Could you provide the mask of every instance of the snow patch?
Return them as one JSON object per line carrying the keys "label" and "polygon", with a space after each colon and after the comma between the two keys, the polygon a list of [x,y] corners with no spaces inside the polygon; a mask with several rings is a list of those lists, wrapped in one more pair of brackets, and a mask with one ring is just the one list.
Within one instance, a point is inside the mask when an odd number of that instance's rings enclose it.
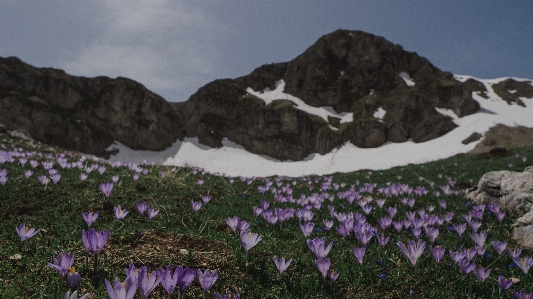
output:
{"label": "snow patch", "polygon": [[[436,108],[438,112],[452,117],[458,127],[439,138],[421,143],[415,143],[410,140],[402,143],[387,143],[377,148],[359,148],[348,142],[324,155],[312,154],[302,161],[281,161],[247,152],[243,147],[224,139],[222,148],[210,148],[199,143],[197,138],[187,138],[182,141],[177,141],[169,148],[161,152],[135,151],[119,143],[115,143],[114,148],[118,148],[120,152],[110,159],[124,162],[135,161],[140,162],[145,161],[177,166],[193,166],[200,167],[211,173],[225,174],[231,176],[261,177],[274,175],[295,177],[309,175],[324,175],[339,172],[349,172],[364,169],[380,170],[412,163],[424,163],[450,157],[460,153],[466,153],[475,147],[475,142],[465,145],[460,142],[475,132],[483,134],[497,124],[501,124],[512,127],[520,125],[533,128],[533,105],[526,107],[515,105],[509,105],[495,94],[490,86],[507,78],[487,80],[476,79],[484,84],[487,89],[488,100],[477,93],[473,92],[473,98],[479,102],[480,110],[476,113],[459,118],[452,112],[446,109]],[[280,83],[275,91],[259,93],[251,91],[264,98],[265,102],[271,97],[297,101],[292,96],[284,94]],[[322,115],[331,115],[331,111],[325,108],[312,107],[313,114],[328,113]],[[458,81],[465,81],[473,77],[467,76],[455,76]],[[277,92],[278,96],[274,97],[272,92]],[[300,109],[309,107],[302,104]],[[410,155],[405,153],[416,153],[416,155]]]}
{"label": "snow patch", "polygon": [[376,118],[380,120],[382,120],[384,116],[386,113],[386,111],[380,106],[375,112],[373,115],[375,119]]}
{"label": "snow patch", "polygon": [[401,72],[399,75],[405,82],[408,86],[414,86],[415,84],[415,83],[411,77],[410,77],[408,73],[404,72]]}
{"label": "snow patch", "polygon": [[341,123],[353,122],[353,113],[337,113],[330,107],[315,107],[309,105],[299,98],[286,93],[284,93],[285,84],[284,80],[279,80],[276,84],[275,90],[265,90],[262,92],[258,92],[249,87],[246,91],[250,94],[255,96],[263,100],[267,106],[269,104],[275,100],[288,100],[294,103],[296,108],[310,114],[318,116],[325,120],[329,124],[328,116],[339,118]]}

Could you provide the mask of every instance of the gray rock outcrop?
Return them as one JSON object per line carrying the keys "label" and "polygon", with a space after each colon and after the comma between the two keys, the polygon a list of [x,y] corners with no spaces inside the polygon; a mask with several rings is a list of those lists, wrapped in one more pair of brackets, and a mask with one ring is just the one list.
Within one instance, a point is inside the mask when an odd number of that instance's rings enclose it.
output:
{"label": "gray rock outcrop", "polygon": [[526,248],[533,249],[533,166],[528,166],[523,172],[505,171],[497,171],[489,172],[483,175],[479,182],[476,190],[470,192],[465,196],[480,204],[486,204],[492,202],[498,202],[501,208],[514,212],[522,216],[514,221],[513,228],[513,239],[516,240],[521,247]]}
{"label": "gray rock outcrop", "polygon": [[145,150],[163,150],[172,144],[177,138],[182,136],[174,109],[161,97],[151,92],[135,81],[124,78],[111,79],[106,77],[87,78],[71,76],[60,70],[49,68],[35,68],[14,57],[0,59],[0,123],[4,124],[8,130],[24,130],[35,140],[51,145],[104,157],[108,157],[110,153],[106,149],[116,140],[134,149]]}

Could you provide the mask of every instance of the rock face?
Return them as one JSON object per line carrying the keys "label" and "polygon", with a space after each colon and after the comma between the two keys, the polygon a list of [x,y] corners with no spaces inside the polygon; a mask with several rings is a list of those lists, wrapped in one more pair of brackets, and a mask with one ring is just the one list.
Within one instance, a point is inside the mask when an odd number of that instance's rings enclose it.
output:
{"label": "rock face", "polygon": [[88,78],[71,76],[60,70],[48,68],[35,68],[13,57],[0,59],[0,121],[8,130],[23,129],[34,139],[51,145],[105,157],[111,154],[105,150],[116,140],[134,149],[151,150],[162,150],[169,146],[179,137],[183,136],[180,132],[176,113],[164,99],[148,90],[137,82],[124,78],[111,79],[106,77]]}
{"label": "rock face", "polygon": [[[249,75],[235,79],[217,80],[202,87],[186,102],[180,111],[180,122],[187,136],[198,137],[201,142],[212,147],[220,147],[223,136],[239,144],[249,151],[270,156],[282,160],[300,160],[313,153],[324,154],[346,142],[350,142],[359,147],[377,147],[387,142],[404,142],[410,139],[416,142],[423,142],[442,136],[456,127],[451,118],[439,113],[434,107],[450,109],[459,117],[475,113],[480,106],[471,96],[473,91],[485,91],[484,85],[472,79],[463,83],[455,80],[452,74],[438,70],[428,60],[387,41],[383,38],[359,31],[338,30],[321,38],[303,53],[290,62],[266,65],[255,70]],[[274,88],[278,80],[285,80],[285,93],[296,96],[309,105],[316,107],[330,107],[338,113],[354,113],[353,122],[339,124],[338,119],[323,120],[293,107],[292,103],[282,99],[268,104],[246,92],[248,86],[257,91]],[[374,114],[380,107],[387,112],[382,119],[375,118]]]}
{"label": "rock face", "polygon": [[[48,68],[34,68],[15,58],[0,58],[0,122],[9,130],[23,130],[36,140],[52,145],[105,157],[110,154],[106,149],[116,140],[134,149],[151,150],[163,150],[179,138],[197,137],[201,143],[211,147],[221,147],[224,137],[240,145],[250,152],[282,160],[301,160],[313,154],[325,154],[349,142],[361,148],[379,147],[387,142],[424,142],[440,137],[457,127],[450,117],[440,113],[440,108],[452,110],[459,118],[474,113],[481,107],[472,97],[473,90],[486,97],[488,91],[482,83],[472,79],[460,82],[449,73],[441,71],[424,58],[380,37],[360,31],[338,30],[323,37],[292,61],[261,66],[248,75],[234,79],[215,80],[202,87],[185,102],[170,104],[138,83],[125,78],[110,79],[106,77],[88,78],[71,76],[60,70]],[[493,85],[493,91],[510,103],[522,104],[521,97],[533,97],[533,85],[509,79]],[[275,89],[281,81],[284,85],[284,93],[298,98],[306,105],[326,111],[333,115],[354,115],[348,120],[331,116],[324,118],[311,113],[283,96],[268,103],[261,99],[258,92]],[[474,135],[462,141],[466,143],[476,141],[481,137]]]}
{"label": "rock face", "polygon": [[476,189],[470,192],[465,196],[480,204],[485,204],[491,202],[498,202],[501,207],[509,211],[515,212],[522,216],[516,220],[514,224],[513,237],[521,247],[526,248],[533,249],[533,166],[529,166],[523,172],[503,171],[497,171],[486,173],[480,180]]}

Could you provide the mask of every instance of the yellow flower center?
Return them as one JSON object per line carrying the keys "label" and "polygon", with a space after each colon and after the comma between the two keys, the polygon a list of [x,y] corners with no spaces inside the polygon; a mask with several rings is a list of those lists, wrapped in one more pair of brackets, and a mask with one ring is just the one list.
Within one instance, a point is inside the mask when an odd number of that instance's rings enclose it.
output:
{"label": "yellow flower center", "polygon": [[25,228],[25,232],[26,234],[29,230],[29,226],[26,226]]}
{"label": "yellow flower center", "polygon": [[75,274],[76,272],[76,271],[75,267],[72,266],[68,268],[68,272],[69,270],[71,274]]}

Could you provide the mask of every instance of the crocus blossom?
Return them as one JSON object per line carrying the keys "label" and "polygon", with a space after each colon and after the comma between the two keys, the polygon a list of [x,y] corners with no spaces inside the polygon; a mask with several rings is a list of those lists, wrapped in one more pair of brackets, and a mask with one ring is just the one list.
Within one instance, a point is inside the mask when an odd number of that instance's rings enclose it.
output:
{"label": "crocus blossom", "polygon": [[139,268],[138,275],[138,283],[139,287],[140,295],[142,299],[146,299],[155,288],[161,283],[162,277],[157,275],[157,271],[150,273],[148,272],[148,268],[145,266]]}
{"label": "crocus blossom", "polygon": [[218,278],[218,274],[216,269],[211,271],[206,269],[203,273],[201,270],[197,270],[197,274],[198,280],[203,289],[204,295],[205,297],[205,295],[214,284]]}
{"label": "crocus blossom", "polygon": [[414,240],[409,240],[407,248],[402,242],[398,242],[397,244],[398,246],[414,267],[416,268],[416,263],[418,259],[422,254],[426,245],[427,244],[423,241],[419,239],[417,243],[415,244]]}
{"label": "crocus blossom", "polygon": [[140,215],[144,214],[148,206],[148,202],[144,201],[146,202],[136,202],[136,207]]}
{"label": "crocus blossom", "polygon": [[259,243],[258,242],[262,240],[262,238],[259,234],[251,233],[251,231],[247,230],[246,231],[242,231],[240,235],[241,237],[241,244],[244,248],[247,255],[248,254],[249,250]]}
{"label": "crocus blossom", "polygon": [[329,258],[324,258],[326,259],[319,259],[315,260],[315,264],[317,268],[323,276],[325,280],[326,276],[327,278],[328,273],[331,263]]}
{"label": "crocus blossom", "polygon": [[74,264],[75,254],[73,254],[66,252],[61,252],[57,255],[58,256],[53,258],[53,262],[52,263],[48,263],[48,266],[58,271],[60,275],[60,276],[64,277],[67,272],[68,272],[70,267]]}
{"label": "crocus blossom", "polygon": [[502,291],[505,291],[509,289],[513,284],[513,280],[511,279],[507,279],[503,276],[500,275],[498,278],[498,285]]}
{"label": "crocus blossom", "polygon": [[527,256],[523,258],[521,258],[517,256],[518,257],[513,257],[512,259],[517,266],[527,275],[530,268],[533,264],[533,259],[529,256]]}
{"label": "crocus blossom", "polygon": [[124,218],[129,212],[130,211],[121,208],[121,205],[117,205],[119,206],[114,207],[114,214],[117,220]]}
{"label": "crocus blossom", "polygon": [[15,226],[15,229],[21,241],[22,242],[23,242],[28,239],[31,238],[40,232],[40,229],[30,228],[31,227],[25,225],[25,223],[23,223],[18,227]]}
{"label": "crocus blossom", "polygon": [[110,198],[109,197],[114,185],[112,182],[107,182],[99,185],[100,187],[100,189],[104,194],[106,198]]}
{"label": "crocus blossom", "polygon": [[135,295],[138,285],[137,281],[134,281],[131,277],[127,277],[124,283],[125,284],[121,283],[119,279],[116,277],[112,285],[106,278],[105,281],[106,290],[110,299],[133,299]]}
{"label": "crocus blossom", "polygon": [[[76,290],[71,295],[69,290],[64,296],[63,299],[78,299],[77,296],[77,290]],[[88,293],[86,294],[79,298],[81,299],[86,299],[90,298],[90,296]]]}
{"label": "crocus blossom", "polygon": [[76,271],[74,267],[69,267],[69,271],[66,277],[67,284],[68,284],[72,291],[73,290],[77,290],[81,282],[81,275],[77,272]]}
{"label": "crocus blossom", "polygon": [[201,207],[202,205],[202,203],[201,202],[197,202],[191,201],[192,208],[195,214],[196,213],[197,213]]}
{"label": "crocus blossom", "polygon": [[315,254],[317,258],[321,260],[325,258],[331,249],[332,245],[333,245],[333,241],[327,246],[325,246],[326,241],[325,238],[316,238],[311,240],[309,239],[306,241],[308,246]]}
{"label": "crocus blossom", "polygon": [[286,261],[285,260],[283,257],[279,258],[278,258],[275,256],[272,257],[274,264],[275,262],[276,267],[278,270],[280,275],[288,268],[292,261],[292,259],[290,259]]}
{"label": "crocus blossom", "polygon": [[155,210],[155,208],[153,207],[149,207],[147,212],[147,216],[148,220],[150,220],[157,215],[160,211],[161,210]]}
{"label": "crocus blossom", "polygon": [[87,211],[89,212],[82,212],[82,216],[88,227],[90,228],[90,227],[98,217],[99,216],[99,212],[93,212]]}
{"label": "crocus blossom", "polygon": [[489,275],[491,271],[491,269],[489,269],[485,270],[483,267],[479,266],[477,267],[475,267],[473,271],[474,271],[475,274],[479,281],[484,282]]}

